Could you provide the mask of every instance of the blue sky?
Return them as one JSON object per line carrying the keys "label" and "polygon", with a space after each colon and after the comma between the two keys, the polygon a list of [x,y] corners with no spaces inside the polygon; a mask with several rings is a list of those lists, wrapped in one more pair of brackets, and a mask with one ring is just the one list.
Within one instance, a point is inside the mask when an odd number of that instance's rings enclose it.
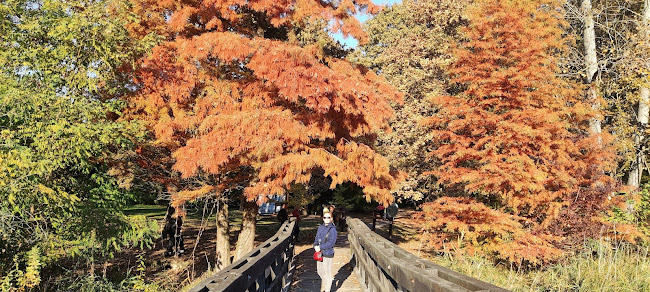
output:
{"label": "blue sky", "polygon": [[[359,42],[355,39],[351,37],[345,38],[339,33],[332,34],[332,36],[340,42],[349,48],[353,48],[357,46]],[[401,2],[403,0],[374,0],[373,3],[378,4],[386,5],[386,6]],[[364,22],[370,18],[370,16],[366,14],[359,14],[355,16],[362,22]]]}

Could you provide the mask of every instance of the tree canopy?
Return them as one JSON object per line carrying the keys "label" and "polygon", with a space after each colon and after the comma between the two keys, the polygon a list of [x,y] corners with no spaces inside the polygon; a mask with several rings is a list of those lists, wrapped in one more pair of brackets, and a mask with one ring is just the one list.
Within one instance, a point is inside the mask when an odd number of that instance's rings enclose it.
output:
{"label": "tree canopy", "polygon": [[[133,34],[143,34],[143,28],[154,28],[165,38],[141,64],[137,74],[138,92],[131,99],[134,116],[148,120],[158,139],[172,145],[175,161],[174,168],[186,177],[234,172],[244,166],[252,167],[255,174],[245,192],[250,200],[260,195],[283,194],[295,183],[308,183],[313,169],[323,169],[332,180],[332,187],[348,180],[362,186],[368,197],[384,203],[392,201],[390,191],[397,180],[397,173],[389,169],[387,161],[363,141],[371,141],[378,130],[387,127],[387,121],[393,114],[388,100],[400,100],[401,96],[373,72],[340,59],[326,55],[318,45],[301,46],[299,40],[289,37],[308,22],[331,21],[334,29],[364,39],[359,22],[350,15],[359,10],[374,13],[378,7],[368,1],[319,3],[310,1],[286,2],[207,1],[199,2],[144,2],[134,2],[134,13],[154,16],[129,26]],[[218,189],[220,185],[216,184],[193,192],[187,192],[175,197],[175,205]]]}

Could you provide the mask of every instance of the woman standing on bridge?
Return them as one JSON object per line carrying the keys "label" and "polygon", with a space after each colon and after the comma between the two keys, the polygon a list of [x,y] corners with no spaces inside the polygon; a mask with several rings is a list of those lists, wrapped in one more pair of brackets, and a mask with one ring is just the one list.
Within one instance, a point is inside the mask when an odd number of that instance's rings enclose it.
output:
{"label": "woman standing on bridge", "polygon": [[330,292],[333,280],[332,269],[334,254],[334,248],[337,237],[337,232],[336,227],[332,222],[332,213],[326,212],[323,216],[323,223],[318,228],[314,243],[314,248],[316,252],[321,251],[322,253],[322,261],[317,261],[317,272],[321,280],[321,291]]}

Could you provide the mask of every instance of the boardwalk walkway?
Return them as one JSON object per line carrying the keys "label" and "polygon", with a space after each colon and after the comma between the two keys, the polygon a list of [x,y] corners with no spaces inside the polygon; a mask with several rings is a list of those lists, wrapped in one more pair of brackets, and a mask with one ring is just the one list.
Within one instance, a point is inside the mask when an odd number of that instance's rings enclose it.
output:
{"label": "boardwalk walkway", "polygon": [[[290,291],[295,292],[316,292],[320,290],[321,281],[316,270],[316,263],[312,258],[314,250],[312,248],[312,242],[303,242],[295,247],[296,258],[295,267],[295,271]],[[333,265],[334,283],[332,286],[332,292],[353,292],[362,291],[359,285],[356,273],[354,273],[350,261],[350,253],[349,244],[346,232],[339,232],[335,248],[335,256]]]}

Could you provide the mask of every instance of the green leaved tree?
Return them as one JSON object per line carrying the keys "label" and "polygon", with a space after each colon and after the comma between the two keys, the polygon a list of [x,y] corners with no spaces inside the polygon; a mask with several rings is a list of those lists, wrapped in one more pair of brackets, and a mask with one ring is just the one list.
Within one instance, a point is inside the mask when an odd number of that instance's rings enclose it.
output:
{"label": "green leaved tree", "polygon": [[[88,262],[88,268],[92,273],[96,257],[107,256],[118,247],[138,239],[151,238],[153,227],[141,218],[134,221],[117,212],[128,198],[128,193],[121,189],[114,178],[108,175],[107,161],[122,149],[129,148],[139,138],[140,128],[134,123],[115,122],[121,105],[116,98],[128,91],[128,76],[121,74],[120,67],[147,49],[145,45],[151,38],[135,43],[130,40],[119,19],[109,17],[111,4],[103,1],[88,3],[81,1],[34,1],[17,0],[0,2],[0,203],[0,275],[3,279],[2,290],[22,289],[38,286],[41,279],[40,269],[63,257],[79,256]],[[142,233],[136,233],[129,227],[132,223],[140,226]]]}

